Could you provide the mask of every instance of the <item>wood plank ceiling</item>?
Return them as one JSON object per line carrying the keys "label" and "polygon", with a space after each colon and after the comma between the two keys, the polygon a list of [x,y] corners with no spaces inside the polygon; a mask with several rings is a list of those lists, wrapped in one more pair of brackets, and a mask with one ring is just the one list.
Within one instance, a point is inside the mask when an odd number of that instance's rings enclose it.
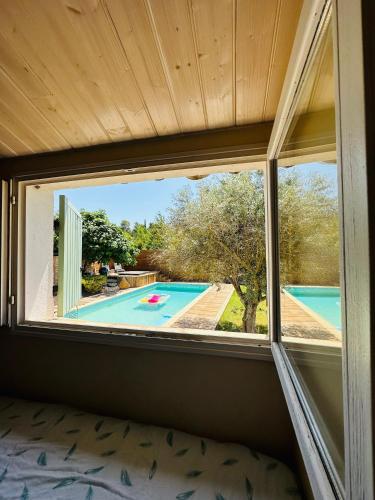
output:
{"label": "wood plank ceiling", "polygon": [[303,0],[1,0],[0,29],[0,156],[23,155],[151,136],[163,135],[267,121],[274,118]]}

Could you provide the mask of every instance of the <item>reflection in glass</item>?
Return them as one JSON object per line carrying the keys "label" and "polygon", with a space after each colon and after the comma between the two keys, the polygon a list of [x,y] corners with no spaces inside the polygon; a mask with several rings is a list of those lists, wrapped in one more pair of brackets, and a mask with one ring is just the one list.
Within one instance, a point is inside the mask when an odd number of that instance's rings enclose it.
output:
{"label": "reflection in glass", "polygon": [[336,165],[315,162],[297,165],[289,168],[279,167],[278,175],[279,181],[280,272],[282,327],[282,334],[292,337],[341,341],[341,321],[339,275],[339,230],[337,184],[337,169]]}
{"label": "reflection in glass", "polygon": [[336,153],[332,34],[329,24],[320,40],[316,53],[307,73],[291,124],[278,158],[278,194],[280,273],[280,297],[282,341],[301,389],[307,410],[307,416],[318,431],[316,435],[320,449],[335,478],[344,483],[344,447],[341,354],[342,339],[340,279],[340,250],[338,172]]}

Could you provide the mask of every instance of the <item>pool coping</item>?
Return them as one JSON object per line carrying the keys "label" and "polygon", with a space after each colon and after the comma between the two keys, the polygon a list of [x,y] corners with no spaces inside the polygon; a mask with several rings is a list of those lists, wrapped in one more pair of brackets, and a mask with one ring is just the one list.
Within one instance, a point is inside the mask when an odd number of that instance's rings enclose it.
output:
{"label": "pool coping", "polygon": [[[195,305],[204,298],[204,296],[212,291],[216,288],[215,291],[219,291],[221,284],[226,286],[229,284],[221,283],[219,284],[215,283],[210,286],[207,290],[196,298],[191,304],[186,306],[186,310],[183,311],[174,318],[167,326],[172,327],[186,314],[187,316],[191,310],[193,310]],[[234,287],[230,284],[231,288],[230,293],[228,293],[225,299],[221,304],[213,318],[205,318],[214,323],[212,330],[215,330],[218,323],[234,291]],[[199,317],[202,315],[197,315],[191,312],[191,316]],[[228,331],[221,330],[225,333]]]}
{"label": "pool coping", "polygon": [[114,273],[108,273],[107,277],[108,276],[116,276],[116,275],[120,277],[123,276],[144,276],[152,274],[158,274],[161,272],[159,271],[117,271]]}
{"label": "pool coping", "polygon": [[[195,299],[185,306],[182,310],[178,312],[163,325],[166,328],[171,327],[173,324],[175,322],[184,314],[195,304],[207,294],[214,286],[215,285],[210,284],[210,286],[196,297],[195,298]],[[209,283],[204,283],[207,284]]]}
{"label": "pool coping", "polygon": [[[281,291],[289,298],[302,309],[316,320],[320,324],[331,333],[336,336],[340,340],[342,336],[342,331],[338,329],[331,324],[326,320],[316,313],[302,302],[296,298],[283,287],[282,286]],[[312,285],[308,286],[302,285],[285,285],[294,288],[336,288],[340,289],[341,287]]]}

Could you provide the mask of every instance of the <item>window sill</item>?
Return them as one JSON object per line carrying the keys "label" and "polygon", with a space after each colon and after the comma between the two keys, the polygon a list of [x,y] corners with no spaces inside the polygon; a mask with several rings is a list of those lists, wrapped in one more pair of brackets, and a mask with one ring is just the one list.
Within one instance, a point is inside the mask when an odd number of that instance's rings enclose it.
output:
{"label": "window sill", "polygon": [[122,328],[117,326],[107,327],[90,325],[50,322],[26,322],[11,328],[2,328],[4,334],[12,336],[29,336],[41,338],[73,341],[127,347],[141,348],[152,350],[171,351],[232,357],[273,361],[270,344],[268,336],[257,334],[226,333],[224,335],[202,330],[192,330],[188,333],[183,329],[155,329],[146,331],[140,328]]}

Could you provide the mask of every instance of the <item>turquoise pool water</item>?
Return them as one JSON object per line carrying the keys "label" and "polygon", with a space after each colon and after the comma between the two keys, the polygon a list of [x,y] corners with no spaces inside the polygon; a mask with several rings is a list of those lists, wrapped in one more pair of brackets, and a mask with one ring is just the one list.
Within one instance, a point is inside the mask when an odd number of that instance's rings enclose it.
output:
{"label": "turquoise pool water", "polygon": [[286,286],[284,289],[294,297],[301,302],[315,313],[320,316],[337,329],[341,330],[341,306],[340,302],[341,298],[339,287],[318,287]]}
{"label": "turquoise pool water", "polygon": [[[134,325],[155,326],[162,326],[186,306],[207,289],[211,285],[205,284],[165,283],[158,282],[151,285],[96,303],[81,308],[70,312],[65,317],[72,319],[100,322],[121,323]],[[150,294],[170,295],[168,299],[164,304],[142,304],[138,301]]]}

